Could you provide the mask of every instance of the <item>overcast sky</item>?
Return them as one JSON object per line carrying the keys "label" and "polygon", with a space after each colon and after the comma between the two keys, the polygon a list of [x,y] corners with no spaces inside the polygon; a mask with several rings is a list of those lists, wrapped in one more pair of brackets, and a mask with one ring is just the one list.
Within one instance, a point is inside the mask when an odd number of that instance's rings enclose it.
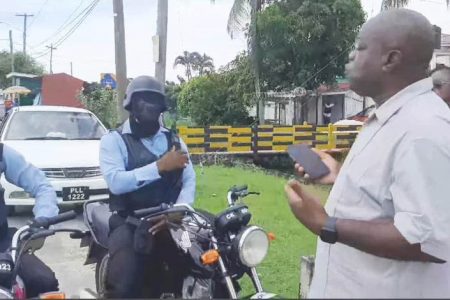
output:
{"label": "overcast sky", "polygon": [[[224,65],[247,47],[243,37],[232,40],[226,32],[228,14],[232,5],[233,0],[216,0],[214,5],[208,0],[169,0],[168,50],[167,57],[167,79],[176,81],[176,75],[184,73],[182,68],[173,69],[173,60],[185,50],[206,53],[214,59],[216,67]],[[64,23],[81,13],[93,0],[0,0],[0,21],[9,24],[0,24],[0,49],[9,50],[8,30],[13,28],[14,46],[16,50],[22,50],[22,38],[23,18],[15,16],[16,13],[35,14],[28,21],[27,51],[49,69],[49,54],[44,55],[48,50],[46,46],[57,42],[76,22],[61,28]],[[86,20],[54,52],[53,71],[70,73],[70,62],[73,62],[73,75],[87,81],[98,81],[101,73],[114,73],[114,41],[112,0],[101,0]],[[154,68],[152,46],[152,37],[156,31],[156,12],[157,0],[124,0],[128,78],[143,74],[154,75]],[[442,27],[444,33],[450,33],[450,12],[445,7],[445,0],[411,0],[410,8],[419,11],[429,18],[432,23]],[[361,0],[368,17],[375,15],[380,11],[381,0]]]}

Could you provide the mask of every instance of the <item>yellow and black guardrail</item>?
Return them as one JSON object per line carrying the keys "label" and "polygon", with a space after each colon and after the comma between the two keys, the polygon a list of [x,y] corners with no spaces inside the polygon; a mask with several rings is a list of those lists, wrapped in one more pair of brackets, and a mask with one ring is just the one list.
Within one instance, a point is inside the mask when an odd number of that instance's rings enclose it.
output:
{"label": "yellow and black guardrail", "polygon": [[317,149],[325,150],[346,149],[350,148],[354,141],[359,131],[361,126],[349,125],[332,125],[326,126],[304,125],[285,126],[269,125],[262,125],[250,127],[218,126],[200,127],[177,127],[180,136],[186,144],[191,154],[218,153],[216,152],[229,153],[247,153],[270,152],[286,152],[288,146],[292,144],[303,143],[308,144]]}

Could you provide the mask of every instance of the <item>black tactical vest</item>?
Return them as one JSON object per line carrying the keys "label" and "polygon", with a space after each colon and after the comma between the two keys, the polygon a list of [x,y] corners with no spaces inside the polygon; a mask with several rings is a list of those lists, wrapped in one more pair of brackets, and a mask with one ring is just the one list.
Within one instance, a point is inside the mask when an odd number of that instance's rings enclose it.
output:
{"label": "black tactical vest", "polygon": [[[110,192],[110,210],[127,214],[131,214],[135,210],[157,206],[163,203],[171,204],[176,202],[181,191],[182,185],[182,176],[183,170],[176,170],[162,175],[160,179],[148,184],[137,190],[129,193],[119,195],[115,195]],[[144,146],[140,139],[132,134],[123,134],[119,128],[117,131],[120,135],[125,143],[128,155],[128,162],[125,170],[129,171],[150,164],[156,161],[160,158]],[[168,151],[173,148],[175,135],[170,132],[164,132],[167,140]]]}

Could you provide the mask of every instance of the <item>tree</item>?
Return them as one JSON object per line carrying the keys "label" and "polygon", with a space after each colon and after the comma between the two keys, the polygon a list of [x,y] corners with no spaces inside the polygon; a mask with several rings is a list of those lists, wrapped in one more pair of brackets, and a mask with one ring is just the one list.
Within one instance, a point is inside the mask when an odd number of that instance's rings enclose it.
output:
{"label": "tree", "polygon": [[257,21],[260,55],[261,81],[265,88],[272,90],[292,89],[296,87],[302,87],[313,90],[322,84],[335,84],[336,76],[344,76],[344,68],[350,51],[361,26],[365,20],[365,15],[359,0],[324,0],[320,1],[300,0],[287,0],[275,3],[260,13]]}
{"label": "tree", "polygon": [[80,100],[85,107],[87,109],[93,112],[103,123],[108,128],[112,128],[118,126],[119,118],[117,109],[117,102],[116,91],[112,89],[106,89],[102,87],[97,83],[85,83],[82,91],[79,95]]}
{"label": "tree", "polygon": [[206,76],[194,78],[183,87],[179,97],[179,105],[180,111],[183,115],[188,116],[199,126],[218,125],[243,125],[249,123],[247,108],[241,100],[231,93],[228,85],[224,83],[224,77],[220,74],[211,74]]}
{"label": "tree", "polygon": [[200,55],[200,54],[196,52],[192,52],[184,51],[182,55],[176,57],[174,63],[174,68],[180,65],[184,66],[185,70],[185,74],[187,78],[188,81],[192,79],[193,75],[192,73],[193,71],[193,66]]}
{"label": "tree", "polygon": [[[206,74],[214,73],[214,66],[213,59],[209,56],[205,54],[201,55],[200,53],[196,52],[192,52],[184,51],[183,55],[178,56],[175,60],[174,64],[174,68],[179,65],[185,66],[185,74],[188,81],[192,79],[195,75],[202,76]],[[186,80],[178,75],[179,82],[182,83]]]}
{"label": "tree", "polygon": [[178,109],[180,114],[186,117],[190,117],[197,125],[251,125],[254,121],[248,115],[249,107],[254,104],[253,92],[254,82],[253,73],[251,67],[251,63],[247,53],[241,53],[235,59],[215,73],[195,78],[181,86],[181,91],[178,97]]}
{"label": "tree", "polygon": [[[409,4],[409,0],[383,0],[382,3],[382,9],[396,8],[400,8],[405,6]],[[446,5],[449,6],[450,4],[450,0],[446,0]]]}
{"label": "tree", "polygon": [[[32,74],[39,76],[44,74],[44,67],[35,60],[31,56],[23,54],[22,52],[15,52],[14,55],[14,64],[15,72],[23,73]],[[5,76],[11,72],[11,56],[9,52],[5,51],[0,51],[0,88],[4,89],[5,88],[11,85],[11,81]]]}
{"label": "tree", "polygon": [[[197,71],[199,76],[203,76],[204,75],[213,73],[215,68],[213,60],[209,55],[204,54],[202,55],[195,55],[194,61],[192,66],[195,71]],[[195,54],[199,54],[196,52],[192,53]]]}

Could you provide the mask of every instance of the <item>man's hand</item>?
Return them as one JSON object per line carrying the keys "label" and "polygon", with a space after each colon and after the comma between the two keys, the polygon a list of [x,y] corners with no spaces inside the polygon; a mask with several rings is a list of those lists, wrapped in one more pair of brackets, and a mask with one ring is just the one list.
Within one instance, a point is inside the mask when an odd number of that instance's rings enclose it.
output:
{"label": "man's hand", "polygon": [[159,216],[151,218],[150,218],[147,220],[155,224],[149,229],[149,233],[150,233],[153,235],[155,235],[161,231],[163,231],[167,229],[168,227],[168,220],[166,215],[161,215]]}
{"label": "man's hand", "polygon": [[[341,164],[337,161],[330,155],[322,151],[312,148],[313,151],[317,153],[320,157],[323,163],[330,169],[330,173],[327,175],[316,180],[314,180],[314,183],[325,184],[334,184],[341,167]],[[306,174],[304,169],[300,164],[296,163],[295,165],[295,169],[298,175],[302,177],[308,178],[309,176],[310,175]]]}
{"label": "man's hand", "polygon": [[187,167],[189,160],[189,159],[187,154],[180,151],[175,150],[174,146],[171,151],[166,153],[163,157],[158,160],[157,163],[158,170],[160,173],[173,171],[176,170],[183,169]]}
{"label": "man's hand", "polygon": [[285,187],[285,191],[288,198],[289,204],[293,213],[300,222],[311,231],[319,236],[321,229],[325,226],[328,216],[325,210],[320,202],[320,199],[306,192],[298,181],[294,180],[290,180]]}

